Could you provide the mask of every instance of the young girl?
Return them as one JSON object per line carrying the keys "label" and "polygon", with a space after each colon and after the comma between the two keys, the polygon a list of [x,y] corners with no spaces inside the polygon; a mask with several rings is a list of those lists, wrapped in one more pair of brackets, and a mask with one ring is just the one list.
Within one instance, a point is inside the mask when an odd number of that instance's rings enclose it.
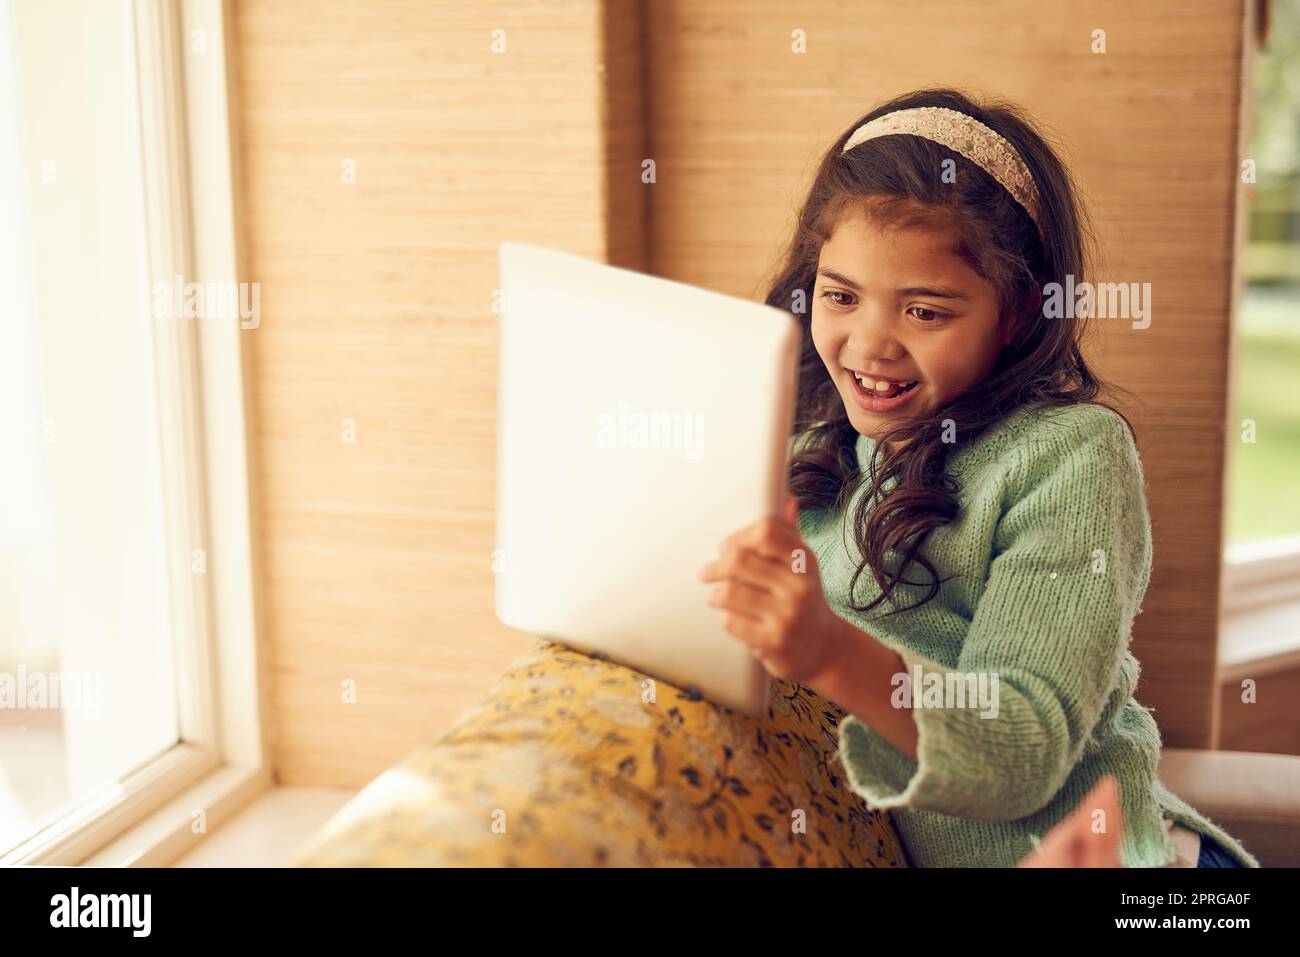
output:
{"label": "young girl", "polygon": [[783,268],[765,301],[795,314],[805,329],[786,513],[738,531],[700,573],[731,634],[748,645],[771,674],[806,684],[843,708],[838,750],[851,787],[873,807],[887,809],[915,866],[1015,866],[1109,774],[1119,783],[1123,866],[1260,866],[1237,841],[1166,788],[1155,774],[1162,742],[1152,714],[1133,699],[1140,666],[1129,650],[1131,626],[1147,588],[1153,551],[1144,475],[1128,419],[1093,399],[1103,388],[1080,351],[1082,318],[1042,308],[1050,283],[1085,282],[1086,229],[1068,172],[1048,144],[1014,108],[976,103],[954,90],[926,90],[900,97],[870,112],[841,135],[819,165]]}

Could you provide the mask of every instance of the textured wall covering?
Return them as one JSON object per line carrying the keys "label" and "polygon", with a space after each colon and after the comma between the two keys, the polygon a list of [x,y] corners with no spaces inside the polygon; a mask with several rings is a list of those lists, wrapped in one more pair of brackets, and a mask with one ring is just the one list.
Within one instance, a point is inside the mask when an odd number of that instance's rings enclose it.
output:
{"label": "textured wall covering", "polygon": [[[262,283],[262,323],[253,336],[259,496],[278,779],[289,783],[358,786],[452,722],[531,641],[497,624],[492,609],[496,356],[496,243],[509,238],[537,242],[758,299],[816,159],[840,130],[880,99],[918,86],[955,85],[1021,102],[1055,136],[1085,192],[1107,254],[1100,279],[1152,283],[1151,327],[1099,321],[1089,352],[1101,371],[1141,397],[1130,413],[1149,478],[1156,564],[1134,647],[1145,673],[1137,698],[1154,709],[1168,745],[1207,746],[1212,730],[1224,448],[1245,19],[1242,4],[1192,0],[1161,14],[1118,0],[1046,8],[1033,0],[837,3],[685,2],[460,3],[375,0],[365,3],[239,2],[236,13],[243,200],[249,278]],[[656,160],[656,183],[641,182],[643,158]],[[1106,30],[1107,53],[1090,52],[1095,29]],[[806,31],[807,53],[791,51],[793,30]],[[346,680],[356,682],[356,703],[342,700]],[[504,31],[505,53],[493,53],[494,30]]]}

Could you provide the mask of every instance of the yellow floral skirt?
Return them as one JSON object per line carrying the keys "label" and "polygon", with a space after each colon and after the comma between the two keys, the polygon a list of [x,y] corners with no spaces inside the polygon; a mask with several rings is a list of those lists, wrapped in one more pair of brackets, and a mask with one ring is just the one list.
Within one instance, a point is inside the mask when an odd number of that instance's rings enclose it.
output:
{"label": "yellow floral skirt", "polygon": [[448,730],[372,781],[297,853],[298,866],[808,866],[905,867],[908,861],[887,813],[870,809],[847,785],[838,756],[838,724],[844,712],[802,684],[774,679],[768,716],[755,720],[623,665],[541,639],[503,673],[479,704],[462,715]]}

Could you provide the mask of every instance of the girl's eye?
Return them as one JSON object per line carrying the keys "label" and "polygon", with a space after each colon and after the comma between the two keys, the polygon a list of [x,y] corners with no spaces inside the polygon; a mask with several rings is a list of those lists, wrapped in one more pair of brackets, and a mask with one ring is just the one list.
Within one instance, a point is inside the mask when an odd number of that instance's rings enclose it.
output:
{"label": "girl's eye", "polygon": [[831,298],[835,296],[849,296],[850,294],[834,290],[826,290],[821,294],[823,299],[829,299],[835,305],[842,308],[852,303],[844,302]]}
{"label": "girl's eye", "polygon": [[908,313],[916,315],[918,319],[927,324],[937,322],[942,319],[946,318],[946,314],[939,313],[919,306],[913,306],[908,309]]}

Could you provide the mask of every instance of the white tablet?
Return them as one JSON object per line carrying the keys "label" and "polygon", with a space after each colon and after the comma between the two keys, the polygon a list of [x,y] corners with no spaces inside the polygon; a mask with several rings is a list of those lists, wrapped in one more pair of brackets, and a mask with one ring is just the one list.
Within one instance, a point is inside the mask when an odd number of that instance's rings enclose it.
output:
{"label": "white tablet", "polygon": [[621,662],[755,718],[767,714],[768,676],[744,643],[723,629],[723,612],[705,602],[714,585],[697,577],[727,535],[782,509],[793,416],[800,328],[792,315],[778,309],[531,244],[501,243],[495,611],[505,625]]}

